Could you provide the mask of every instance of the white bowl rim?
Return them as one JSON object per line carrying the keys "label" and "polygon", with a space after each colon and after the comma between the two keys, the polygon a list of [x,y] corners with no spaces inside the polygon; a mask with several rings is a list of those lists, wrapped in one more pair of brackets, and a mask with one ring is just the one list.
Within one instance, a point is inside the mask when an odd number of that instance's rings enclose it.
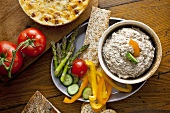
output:
{"label": "white bowl rim", "polygon": [[129,25],[135,26],[135,25],[139,24],[141,28],[146,29],[152,33],[152,36],[156,38],[156,39],[159,43],[158,44],[160,45],[158,45],[160,49],[159,54],[157,57],[162,58],[162,49],[160,41],[156,33],[147,25],[141,22],[134,20],[124,20],[119,22],[118,22],[110,26],[103,34],[99,41],[98,52],[99,61],[101,66],[107,75],[114,80],[121,83],[130,84],[134,84],[142,82],[146,80],[155,73],[155,72],[159,66],[159,65],[161,61],[162,60],[155,62],[158,64],[156,65],[155,65],[153,70],[149,75],[148,72],[145,76],[137,78],[137,79],[130,80],[126,79],[119,78],[119,77],[115,75],[116,76],[113,76],[114,74],[110,72],[108,68],[105,65],[102,55],[102,50],[103,44],[105,40],[105,39],[108,35],[109,34],[115,29],[120,26]]}

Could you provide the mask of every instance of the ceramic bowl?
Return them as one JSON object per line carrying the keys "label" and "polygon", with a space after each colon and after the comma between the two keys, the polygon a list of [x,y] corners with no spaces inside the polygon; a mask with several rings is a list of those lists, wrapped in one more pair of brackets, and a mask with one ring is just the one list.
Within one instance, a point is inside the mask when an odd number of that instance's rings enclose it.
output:
{"label": "ceramic bowl", "polygon": [[[98,51],[98,55],[100,64],[103,69],[108,76],[114,80],[121,83],[130,84],[134,84],[139,83],[145,81],[153,75],[158,68],[160,64],[162,56],[162,49],[161,44],[159,38],[155,32],[147,25],[141,22],[132,20],[125,20],[120,22],[119,22],[112,25],[104,32],[99,42]],[[144,72],[143,74],[138,77],[134,78],[130,78],[126,79],[120,78],[115,74],[110,71],[106,64],[105,59],[104,59],[102,50],[106,40],[112,33],[123,27],[133,27],[138,28],[149,36],[153,46],[154,46],[155,50],[154,58],[152,63],[149,69]]]}

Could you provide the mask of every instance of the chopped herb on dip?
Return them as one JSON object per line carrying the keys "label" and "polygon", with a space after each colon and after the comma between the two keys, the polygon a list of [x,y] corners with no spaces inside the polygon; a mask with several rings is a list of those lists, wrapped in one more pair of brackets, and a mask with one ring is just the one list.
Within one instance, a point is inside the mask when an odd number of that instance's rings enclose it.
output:
{"label": "chopped herb on dip", "polygon": [[136,64],[138,63],[137,59],[129,52],[128,51],[126,55],[129,60]]}

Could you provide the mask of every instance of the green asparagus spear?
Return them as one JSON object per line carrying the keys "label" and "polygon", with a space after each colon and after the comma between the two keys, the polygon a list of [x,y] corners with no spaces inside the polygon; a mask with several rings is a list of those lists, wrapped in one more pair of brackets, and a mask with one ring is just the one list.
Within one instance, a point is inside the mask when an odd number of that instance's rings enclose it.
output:
{"label": "green asparagus spear", "polygon": [[86,44],[88,45],[83,45],[75,54],[71,59],[70,62],[71,65],[72,63],[82,52],[88,48],[90,44]]}
{"label": "green asparagus spear", "polygon": [[72,44],[73,43],[74,43],[76,35],[78,34],[79,27],[75,29],[71,35],[71,39],[69,41],[68,45],[66,49],[66,53],[69,51],[70,47]]}
{"label": "green asparagus spear", "polygon": [[[65,58],[64,58],[56,69],[54,73],[55,76],[59,76],[58,75],[66,63],[69,59],[73,52],[74,51],[72,46],[71,45],[72,50],[71,48],[70,50],[67,54]],[[72,45],[73,45],[73,44],[72,43]]]}
{"label": "green asparagus spear", "polygon": [[[61,44],[57,43],[57,47],[58,59],[59,64],[54,73],[55,76],[60,76],[60,72],[63,71],[61,77],[62,75],[63,79],[62,77],[63,81],[68,70],[68,67],[70,63],[71,58],[70,60],[70,58],[73,53],[74,49],[74,44],[75,38],[78,32],[79,28],[79,27],[75,29],[71,35],[71,40],[70,38],[67,48],[66,45],[67,41],[66,43],[66,37],[63,38],[62,43],[62,51],[60,45]],[[67,64],[66,65],[66,66],[63,65]],[[64,71],[63,69],[64,66]]]}
{"label": "green asparagus spear", "polygon": [[[67,62],[65,66],[64,65],[64,69],[60,79],[63,83],[64,82],[66,74],[67,74],[69,65],[71,60],[71,57],[70,57]],[[72,54],[74,50],[74,44],[72,42],[71,49]]]}
{"label": "green asparagus spear", "polygon": [[62,83],[63,82],[64,82],[66,74],[67,74],[68,68],[68,64],[69,60],[65,66],[60,79]]}
{"label": "green asparagus spear", "polygon": [[61,56],[62,52],[61,54],[61,48],[59,43],[57,43],[57,51],[58,59],[58,63],[61,63],[62,58],[61,60]]}
{"label": "green asparagus spear", "polygon": [[[79,27],[76,29],[75,29],[71,35],[71,39],[69,41],[68,45],[66,49],[66,54],[68,51],[72,51],[73,53],[74,49],[74,44],[75,38],[78,32]],[[65,80],[65,77],[67,73],[70,62],[71,58],[69,58],[69,59],[64,67],[64,69],[60,79],[62,82]]]}
{"label": "green asparagus spear", "polygon": [[56,48],[55,43],[54,41],[51,41],[52,52],[53,54],[54,65],[54,69],[56,69],[58,65],[58,60],[57,55],[56,51],[57,52]]}
{"label": "green asparagus spear", "polygon": [[66,55],[66,49],[67,41],[67,37],[65,35],[62,40],[62,51],[61,49],[62,55],[62,59],[64,59]]}

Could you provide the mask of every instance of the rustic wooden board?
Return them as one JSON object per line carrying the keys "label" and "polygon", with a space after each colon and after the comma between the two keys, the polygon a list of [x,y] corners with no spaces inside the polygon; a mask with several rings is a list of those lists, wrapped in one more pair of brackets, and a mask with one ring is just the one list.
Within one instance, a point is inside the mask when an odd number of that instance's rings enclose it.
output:
{"label": "rustic wooden board", "polygon": [[[98,0],[91,0],[88,6],[84,12],[74,21],[73,22],[66,25],[55,27],[44,26],[37,23],[36,23],[25,14],[19,4],[17,0],[9,0],[7,1],[1,1],[0,14],[0,24],[1,22],[0,29],[0,41],[7,40],[5,41],[10,41],[17,44],[17,38],[20,32],[27,28],[28,27],[33,27],[37,28],[42,31],[45,35],[47,39],[47,45],[45,50],[44,53],[50,48],[50,41],[52,41],[52,40],[56,42],[60,40],[62,37],[66,35],[79,25],[89,18],[92,6],[98,6]],[[37,57],[32,57],[24,56],[24,63],[20,72],[41,56],[42,54]]]}

